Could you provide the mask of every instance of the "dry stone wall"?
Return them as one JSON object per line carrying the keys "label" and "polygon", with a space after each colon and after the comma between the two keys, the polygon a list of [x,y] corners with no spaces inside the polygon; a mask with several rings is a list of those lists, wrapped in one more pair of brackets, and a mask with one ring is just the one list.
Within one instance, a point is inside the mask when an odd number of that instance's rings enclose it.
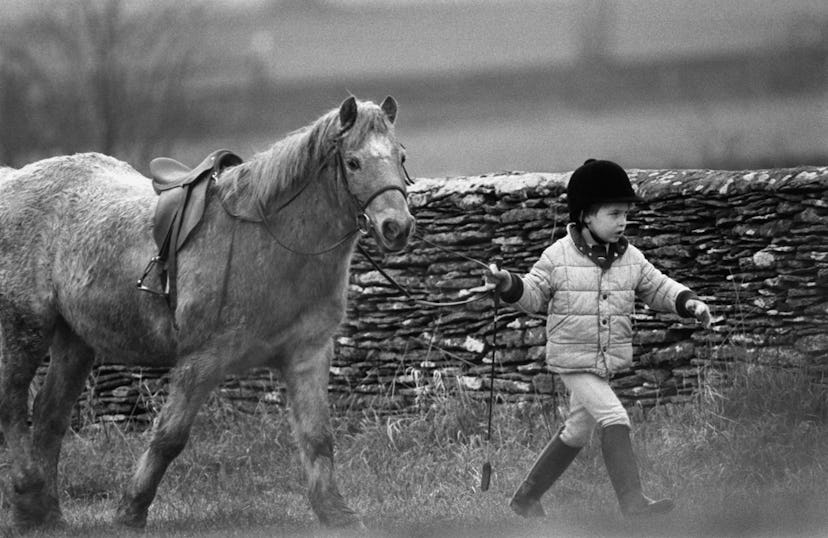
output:
{"label": "dry stone wall", "polygon": [[[818,382],[828,380],[828,166],[744,171],[679,170],[629,170],[637,191],[649,201],[635,209],[627,236],[658,268],[690,287],[711,305],[716,320],[711,330],[702,330],[693,322],[636,305],[635,367],[612,380],[617,392],[630,407],[683,402],[693,398],[704,373],[736,361],[804,369]],[[402,410],[429,402],[430,397],[457,390],[481,399],[489,393],[494,319],[491,299],[459,307],[428,307],[415,304],[385,280],[360,254],[354,256],[348,316],[338,335],[330,385],[332,400],[339,409],[372,406]],[[506,173],[485,176],[419,179],[410,191],[410,204],[418,222],[418,235],[403,253],[376,257],[387,271],[418,298],[437,302],[464,299],[482,284],[482,266],[458,254],[486,262],[499,259],[505,267],[518,272],[527,271],[547,245],[564,234],[567,221],[565,186],[570,174]],[[560,387],[544,366],[544,320],[504,306],[498,315],[494,389],[500,401],[514,402],[553,398]],[[94,420],[148,420],[164,396],[166,371],[106,366],[95,371],[77,413]],[[264,370],[228,380],[219,391],[221,398],[249,410],[283,403],[283,391],[271,372]],[[372,242],[362,239],[373,253]]]}

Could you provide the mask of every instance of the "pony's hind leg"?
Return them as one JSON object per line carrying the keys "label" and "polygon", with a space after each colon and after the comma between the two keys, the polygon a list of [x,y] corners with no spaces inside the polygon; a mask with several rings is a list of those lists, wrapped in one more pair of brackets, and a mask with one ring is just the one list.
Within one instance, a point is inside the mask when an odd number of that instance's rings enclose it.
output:
{"label": "pony's hind leg", "polygon": [[94,353],[65,323],[59,322],[56,327],[50,351],[50,363],[46,378],[34,401],[32,427],[32,444],[33,460],[42,473],[44,480],[45,497],[54,508],[50,509],[54,519],[60,518],[57,484],[57,470],[62,440],[69,425],[73,405],[81,392],[94,360]]}
{"label": "pony's hind leg", "polygon": [[149,447],[140,457],[133,475],[119,503],[115,516],[115,522],[128,527],[141,528],[145,526],[149,507],[155,496],[161,480],[168,466],[179,454],[187,443],[192,425],[199,409],[211,391],[222,380],[219,369],[220,361],[214,358],[202,358],[184,361],[172,373],[167,401],[156,419]]}
{"label": "pony's hind leg", "polygon": [[323,349],[314,352],[296,353],[282,369],[290,405],[294,432],[308,481],[308,496],[312,509],[322,524],[329,527],[346,527],[363,528],[361,519],[346,503],[339,491],[334,477],[334,443],[331,429],[328,398],[328,385],[330,360],[333,353],[332,344],[328,343]]}
{"label": "pony's hind leg", "polygon": [[50,499],[44,492],[44,476],[33,460],[31,438],[28,423],[28,397],[30,384],[48,349],[47,332],[29,317],[20,314],[7,304],[0,304],[0,421],[11,462],[9,481],[9,498],[11,502],[13,524],[21,530],[56,523],[61,519],[56,499]]}

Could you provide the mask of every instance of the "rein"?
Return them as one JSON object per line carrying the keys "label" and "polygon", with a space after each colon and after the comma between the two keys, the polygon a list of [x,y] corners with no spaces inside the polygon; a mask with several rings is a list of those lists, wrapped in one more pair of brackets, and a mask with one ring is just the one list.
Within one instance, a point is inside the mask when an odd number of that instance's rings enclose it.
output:
{"label": "rein", "polygon": [[[467,299],[457,301],[439,302],[433,302],[417,298],[406,288],[396,280],[376,262],[363,246],[358,244],[357,249],[369,262],[387,281],[413,302],[422,306],[435,307],[452,307],[461,306],[485,299],[494,294],[492,290],[480,293]],[[483,263],[476,260],[470,260],[481,264],[486,267]],[[458,253],[460,257],[464,256]]]}
{"label": "rein", "polygon": [[[457,301],[443,302],[435,302],[423,300],[416,297],[406,288],[397,281],[374,260],[362,245],[357,245],[357,249],[384,278],[397,289],[412,301],[423,306],[436,307],[452,307],[461,306],[483,300],[491,296],[497,295],[494,289],[479,293],[467,299]],[[419,240],[428,245],[462,259],[477,264],[488,271],[488,266],[482,261],[464,254],[455,250],[443,246],[426,239],[420,232],[415,232],[415,235]]]}

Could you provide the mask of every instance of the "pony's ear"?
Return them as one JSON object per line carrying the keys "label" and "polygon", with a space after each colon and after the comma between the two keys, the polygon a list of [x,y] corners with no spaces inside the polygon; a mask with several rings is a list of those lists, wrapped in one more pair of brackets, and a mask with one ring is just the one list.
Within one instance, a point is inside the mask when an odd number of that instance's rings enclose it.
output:
{"label": "pony's ear", "polygon": [[357,112],[358,112],[356,99],[354,96],[350,96],[341,104],[339,114],[341,127],[343,131],[352,127],[357,117]]}
{"label": "pony's ear", "polygon": [[398,106],[396,100],[391,96],[387,96],[381,105],[381,108],[388,118],[391,123],[393,124],[396,118]]}

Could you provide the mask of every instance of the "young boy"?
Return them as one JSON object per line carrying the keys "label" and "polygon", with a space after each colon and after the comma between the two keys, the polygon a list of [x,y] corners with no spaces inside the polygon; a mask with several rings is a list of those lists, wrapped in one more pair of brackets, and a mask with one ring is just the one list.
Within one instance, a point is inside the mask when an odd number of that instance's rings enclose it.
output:
{"label": "young boy", "polygon": [[695,316],[707,328],[710,324],[710,310],[693,292],[660,272],[623,236],[631,204],[642,200],[635,194],[625,171],[614,162],[590,159],[573,172],[566,190],[571,223],[567,226],[567,236],[556,241],[544,251],[529,273],[521,277],[491,265],[485,277],[500,290],[502,299],[528,312],[546,311],[546,364],[558,373],[570,394],[570,409],[564,425],[543,450],[512,498],[510,507],[525,518],[545,516],[539,499],[565,470],[589,439],[596,426],[600,426],[603,457],[622,512],[626,517],[669,512],[673,507],[672,499],[653,501],[643,494],[629,433],[631,425],[628,414],[608,382],[613,373],[630,367],[632,362],[632,330],[631,319],[636,295],[654,309],[674,312],[685,317]]}

